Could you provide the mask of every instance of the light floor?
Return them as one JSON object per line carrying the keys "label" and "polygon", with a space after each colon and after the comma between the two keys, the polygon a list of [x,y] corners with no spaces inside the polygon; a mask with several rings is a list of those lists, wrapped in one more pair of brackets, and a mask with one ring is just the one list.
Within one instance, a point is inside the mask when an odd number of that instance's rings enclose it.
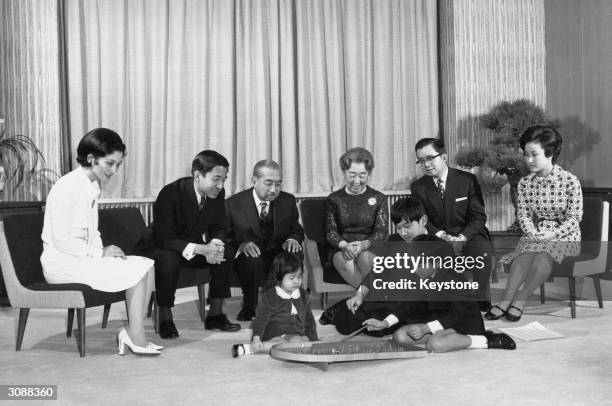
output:
{"label": "light floor", "polygon": [[[100,330],[101,308],[89,309],[87,316],[87,357],[79,358],[74,339],[65,338],[65,311],[31,310],[21,353],[14,350],[17,310],[0,306],[0,384],[56,384],[58,388],[58,405],[272,405],[280,404],[303,405],[469,405],[489,403],[503,405],[585,405],[612,404],[612,302],[606,302],[603,310],[591,301],[579,302],[578,318],[571,320],[566,302],[550,301],[543,305],[534,302],[527,309],[523,320],[516,324],[500,321],[486,322],[487,328],[522,325],[535,320],[567,337],[555,340],[526,342],[517,341],[518,350],[467,350],[415,359],[353,362],[333,364],[325,371],[306,364],[284,362],[262,355],[231,359],[230,344],[250,340],[247,322],[238,333],[205,332],[196,312],[196,289],[179,290],[175,320],[182,337],[169,341],[157,338],[156,342],[167,346],[162,357],[116,356],[115,336],[125,319],[125,306],[113,304],[108,329]],[[319,336],[327,341],[341,338],[331,326],[319,326]],[[225,307],[233,321],[240,307],[239,299],[230,299]],[[149,319],[146,326],[153,339],[152,325]],[[317,308],[314,312],[317,319],[322,311]],[[30,402],[15,402],[20,406]],[[314,295],[311,302],[319,303]]]}

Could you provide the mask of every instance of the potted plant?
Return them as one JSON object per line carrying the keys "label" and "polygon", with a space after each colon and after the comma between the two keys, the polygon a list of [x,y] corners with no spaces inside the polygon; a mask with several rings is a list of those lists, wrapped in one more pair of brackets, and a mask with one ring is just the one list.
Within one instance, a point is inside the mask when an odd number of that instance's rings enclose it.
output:
{"label": "potted plant", "polygon": [[44,156],[35,144],[32,139],[24,135],[8,135],[4,126],[4,119],[0,119],[0,191],[4,192],[4,189],[8,181],[14,180],[13,187],[15,189],[27,178],[36,175],[39,171],[37,168],[39,160],[44,163]]}
{"label": "potted plant", "polygon": [[[39,160],[44,162],[44,157],[31,138],[24,135],[8,135],[4,126],[5,120],[0,118],[0,192],[3,197],[6,184],[13,180],[13,188],[14,190],[26,180],[40,176],[46,171],[37,169]],[[5,290],[3,281],[0,269],[0,305],[9,305]],[[0,219],[7,212],[14,210],[10,207],[2,207],[0,210]],[[43,202],[37,202],[35,206],[34,210],[41,210]],[[32,210],[32,208],[25,208],[21,207],[16,210]],[[20,204],[12,202],[9,206]],[[4,203],[3,206],[8,204]]]}
{"label": "potted plant", "polygon": [[[516,212],[517,200],[517,188],[519,180],[529,172],[519,145],[521,133],[531,125],[547,123],[557,128],[558,124],[547,115],[543,108],[526,99],[522,99],[511,102],[503,101],[495,105],[486,113],[477,118],[478,125],[485,130],[486,134],[491,136],[488,149],[480,148],[458,151],[456,158],[457,164],[465,168],[470,169],[475,173],[483,190],[491,192],[500,191],[505,184],[509,183],[511,200]],[[516,220],[507,231],[520,231]]]}
{"label": "potted plant", "polygon": [[[601,140],[601,135],[595,130],[575,116],[566,117],[560,120],[554,119],[547,114],[542,107],[527,99],[522,99],[511,102],[503,101],[495,105],[486,113],[476,118],[477,123],[490,137],[488,149],[478,148],[459,151],[456,156],[457,164],[475,173],[484,192],[500,192],[502,187],[508,182],[510,189],[510,197],[515,210],[515,219],[517,204],[517,189],[520,179],[529,172],[519,145],[520,137],[527,127],[538,124],[546,124],[560,129],[564,136],[563,141],[563,164],[569,167],[581,156],[594,148]],[[519,232],[519,228],[516,219],[507,231]]]}

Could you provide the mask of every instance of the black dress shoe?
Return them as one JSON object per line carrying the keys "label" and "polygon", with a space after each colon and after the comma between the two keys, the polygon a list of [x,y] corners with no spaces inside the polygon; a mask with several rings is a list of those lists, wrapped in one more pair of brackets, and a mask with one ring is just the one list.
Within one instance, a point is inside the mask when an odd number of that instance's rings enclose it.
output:
{"label": "black dress shoe", "polygon": [[162,339],[174,339],[179,337],[179,335],[178,331],[175,326],[172,319],[168,320],[165,320],[161,322],[160,323],[159,330],[159,334]]}
{"label": "black dress shoe", "polygon": [[241,327],[240,324],[232,323],[230,322],[225,314],[221,314],[213,316],[207,316],[205,320],[205,329],[210,330],[215,330],[217,329],[222,331],[231,332],[239,331]]}
{"label": "black dress shoe", "polygon": [[254,311],[243,308],[238,314],[237,316],[237,320],[240,321],[250,321],[255,317],[255,313]]}
{"label": "black dress shoe", "polygon": [[512,308],[518,311],[519,313],[518,315],[514,315],[507,312],[509,311],[506,311],[504,317],[505,315],[506,320],[510,321],[511,322],[517,322],[521,319],[523,312],[523,310],[522,310],[517,307],[513,305],[512,305],[507,309],[509,310]]}
{"label": "black dress shoe", "polygon": [[[494,305],[485,313],[484,317],[489,320],[497,320],[506,315],[506,311],[503,310],[500,306],[496,305]],[[497,309],[501,312],[500,314],[496,314],[492,312],[493,309]]]}
{"label": "black dress shoe", "polygon": [[491,349],[497,349],[516,350],[516,343],[511,337],[504,333],[495,333],[491,331],[485,331],[485,337],[487,338],[488,348]]}

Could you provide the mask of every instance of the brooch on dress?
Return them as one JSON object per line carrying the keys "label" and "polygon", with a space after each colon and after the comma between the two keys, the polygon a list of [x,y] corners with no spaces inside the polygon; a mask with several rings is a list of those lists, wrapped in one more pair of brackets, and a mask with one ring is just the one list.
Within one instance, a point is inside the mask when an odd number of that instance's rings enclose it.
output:
{"label": "brooch on dress", "polygon": [[373,197],[372,197],[368,199],[368,203],[370,206],[374,206],[376,203],[376,199]]}

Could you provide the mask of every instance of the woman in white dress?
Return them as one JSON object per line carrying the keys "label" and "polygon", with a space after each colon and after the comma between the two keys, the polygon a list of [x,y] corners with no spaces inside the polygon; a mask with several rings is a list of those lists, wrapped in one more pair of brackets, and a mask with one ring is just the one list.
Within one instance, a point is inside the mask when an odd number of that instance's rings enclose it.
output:
{"label": "woman in white dress", "polygon": [[112,177],[122,163],[126,148],[118,134],[102,127],[91,131],[82,138],[77,149],[77,162],[81,165],[58,180],[52,188],[47,198],[42,236],[44,249],[41,258],[44,275],[48,283],[80,283],[88,285],[94,289],[106,292],[125,291],[129,322],[128,328],[122,328],[118,335],[119,354],[123,356],[125,344],[129,347],[133,353],[145,355],[160,355],[161,347],[147,341],[144,330],[144,318],[146,302],[153,279],[153,261],[147,258],[135,256],[126,256],[119,247],[112,245],[103,247],[98,227],[98,206],[97,202],[100,192],[100,185]]}

